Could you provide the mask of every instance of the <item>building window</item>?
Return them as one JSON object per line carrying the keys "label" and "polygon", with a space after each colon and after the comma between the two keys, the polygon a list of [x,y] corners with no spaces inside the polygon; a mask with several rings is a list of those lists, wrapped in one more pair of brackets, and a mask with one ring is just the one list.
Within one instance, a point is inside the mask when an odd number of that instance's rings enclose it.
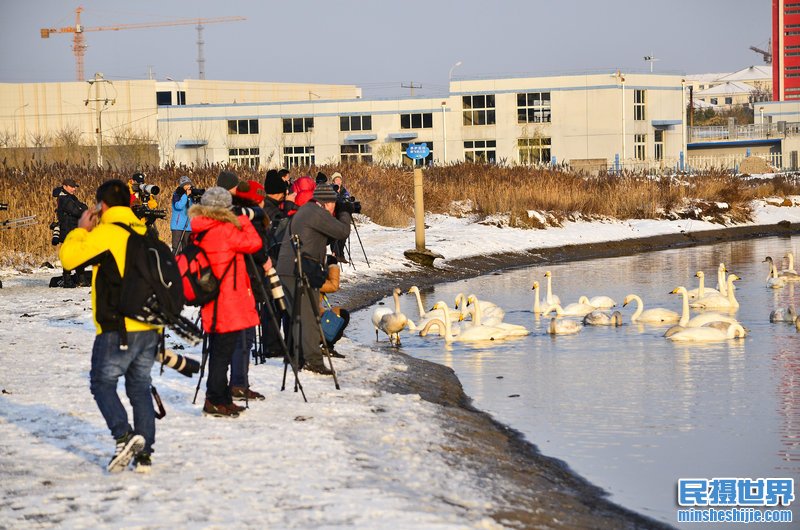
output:
{"label": "building window", "polygon": [[733,97],[725,97],[725,104],[730,105],[733,103],[732,98]]}
{"label": "building window", "polygon": [[229,152],[229,162],[234,165],[239,166],[257,168],[259,167],[259,162],[260,148],[233,148],[228,150]]}
{"label": "building window", "polygon": [[517,103],[518,123],[539,123],[551,121],[551,105],[549,92],[535,92],[533,93],[521,93],[517,94]]}
{"label": "building window", "polygon": [[718,98],[710,98],[710,104],[715,105],[719,104],[718,103]]}
{"label": "building window", "polygon": [[634,134],[634,144],[635,158],[638,160],[646,160],[646,134]]}
{"label": "building window", "polygon": [[372,163],[373,158],[372,155],[372,147],[368,144],[355,144],[351,145],[341,145],[341,162],[351,162]]}
{"label": "building window", "polygon": [[664,141],[663,137],[664,131],[659,129],[654,131],[654,156],[655,160],[663,160],[664,156]]}
{"label": "building window", "polygon": [[240,120],[228,120],[228,135],[256,134],[259,134],[259,124],[257,119],[244,119]]}
{"label": "building window", "polygon": [[156,96],[156,100],[157,106],[168,106],[172,105],[172,91],[157,91]]}
{"label": "building window", "polygon": [[284,147],[283,151],[284,157],[284,168],[291,169],[297,167],[308,167],[315,164],[314,146],[294,146],[292,147]]}
{"label": "building window", "polygon": [[472,95],[472,96],[462,96],[463,116],[463,126],[482,125],[490,125],[495,124],[495,95]]}
{"label": "building window", "polygon": [[551,158],[551,138],[538,137],[540,138],[524,138],[518,139],[519,163],[525,165],[531,165],[549,163]]}
{"label": "building window", "polygon": [[646,121],[645,112],[645,106],[646,102],[645,97],[645,90],[634,90],[634,121]]}
{"label": "building window", "polygon": [[314,125],[314,117],[308,117],[304,118],[283,118],[283,133],[304,133],[313,131]]}
{"label": "building window", "polygon": [[426,144],[430,151],[429,155],[423,159],[411,159],[406,155],[406,151],[410,144],[409,142],[401,143],[401,164],[406,167],[411,167],[416,166],[420,167],[425,166],[429,166],[433,164],[434,152],[434,144],[430,141],[416,141],[415,144],[424,143]]}
{"label": "building window", "polygon": [[496,159],[496,140],[478,140],[474,141],[464,141],[464,157],[466,162],[481,163],[495,163]]}
{"label": "building window", "polygon": [[372,130],[371,121],[371,115],[366,115],[362,116],[340,116],[340,131],[367,131]]}
{"label": "building window", "polygon": [[413,129],[432,128],[433,126],[432,121],[433,113],[416,113],[412,114],[400,114],[401,129]]}

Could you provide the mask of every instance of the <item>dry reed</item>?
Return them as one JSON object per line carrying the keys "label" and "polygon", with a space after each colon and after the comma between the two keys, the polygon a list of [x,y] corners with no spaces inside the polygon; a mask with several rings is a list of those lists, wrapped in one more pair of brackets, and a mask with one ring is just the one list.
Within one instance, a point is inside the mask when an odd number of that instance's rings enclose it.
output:
{"label": "dry reed", "polygon": [[[749,203],[754,198],[800,194],[800,183],[796,177],[784,176],[759,180],[747,180],[717,171],[691,176],[604,175],[592,177],[562,171],[474,164],[456,164],[424,170],[425,211],[436,213],[451,213],[455,201],[471,201],[472,212],[480,217],[506,213],[512,226],[542,227],[540,220],[527,214],[532,210],[543,213],[551,224],[578,217],[626,219],[705,215],[738,222],[747,220],[751,213]],[[55,219],[55,200],[50,192],[68,177],[79,179],[81,186],[76,195],[87,204],[94,203],[94,189],[105,180],[117,178],[127,181],[130,173],[73,165],[40,163],[19,168],[0,168],[0,202],[10,203],[0,220],[36,214],[38,223],[32,227],[0,231],[0,266],[31,266],[56,259],[56,248],[50,245],[51,233],[47,225]],[[376,223],[387,226],[408,226],[413,220],[413,175],[407,168],[345,164],[308,168],[302,174],[315,176],[318,170],[330,175],[337,170],[345,176],[345,187],[363,203],[363,213]],[[210,187],[224,166],[211,166],[191,169],[169,165],[164,168],[144,168],[148,183],[160,186],[159,207],[170,211],[170,197],[181,175],[189,175],[197,187]],[[235,168],[240,178],[263,181],[264,172],[245,168]],[[168,220],[155,222],[163,238],[169,240]],[[715,203],[726,203],[728,208],[718,208]]]}

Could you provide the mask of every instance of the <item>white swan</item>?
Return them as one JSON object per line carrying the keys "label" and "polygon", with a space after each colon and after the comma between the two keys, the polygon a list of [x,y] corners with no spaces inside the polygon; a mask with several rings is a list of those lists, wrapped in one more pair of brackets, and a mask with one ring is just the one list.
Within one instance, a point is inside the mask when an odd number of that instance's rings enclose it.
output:
{"label": "white swan", "polygon": [[588,303],[597,309],[609,309],[614,307],[618,304],[611,298],[607,296],[601,295],[600,296],[596,296],[589,299]]}
{"label": "white swan", "polygon": [[393,312],[391,309],[386,307],[377,307],[373,312],[371,318],[372,323],[374,327],[376,335],[376,341],[378,340],[379,334],[379,325],[382,317]]}
{"label": "white swan", "polygon": [[680,286],[673,290],[671,294],[682,294],[682,308],[681,317],[677,325],[670,327],[663,335],[668,338],[674,334],[686,328],[693,327],[699,327],[713,323],[724,323],[726,326],[732,324],[739,324],[739,322],[733,317],[716,312],[705,312],[690,319],[690,313],[688,297],[688,293],[685,287]]}
{"label": "white swan", "polygon": [[719,294],[719,292],[715,289],[705,287],[704,282],[704,271],[697,271],[695,275],[699,279],[698,288],[687,291],[688,297],[691,299],[699,299],[712,294]]}
{"label": "white swan", "polygon": [[734,310],[738,309],[739,304],[735,297],[733,283],[741,278],[734,274],[730,274],[727,279],[727,283],[726,288],[727,292],[727,296],[717,295],[708,296],[702,299],[696,301],[689,305],[693,307],[705,309],[725,309]]}
{"label": "white swan", "polygon": [[551,318],[551,320],[547,330],[547,333],[554,335],[559,335],[574,334],[580,332],[582,328],[581,324],[575,321],[569,320],[560,320],[556,318]]}
{"label": "white swan", "polygon": [[459,321],[465,318],[470,314],[467,309],[467,296],[462,293],[458,293],[455,298],[454,311],[450,313],[451,322]]}
{"label": "white swan", "polygon": [[477,326],[488,325],[492,327],[497,328],[506,332],[508,336],[525,336],[530,333],[528,329],[523,326],[519,325],[502,322],[502,321],[494,323],[488,322],[484,322],[483,317],[483,310],[480,304],[473,304],[471,309],[473,326]]}
{"label": "white swan", "polygon": [[669,340],[680,342],[716,342],[745,336],[745,330],[740,324],[731,324],[725,331],[709,326],[705,326],[694,328],[687,328],[676,333],[669,337]]}
{"label": "white swan", "polygon": [[790,306],[786,308],[779,308],[771,312],[769,318],[770,322],[774,323],[777,322],[795,322],[797,319],[798,321],[796,312],[793,306]]}
{"label": "white swan", "polygon": [[446,342],[460,341],[462,342],[483,341],[498,340],[506,338],[507,334],[499,329],[487,326],[472,326],[463,328],[461,332],[458,336],[453,336],[449,316],[449,312],[446,302],[440,301],[433,305],[434,309],[442,309],[447,316],[444,320],[445,332],[444,338]]}
{"label": "white swan", "polygon": [[800,276],[794,268],[794,255],[791,251],[786,253],[783,257],[789,260],[789,266],[782,270],[780,274],[788,273],[786,274],[791,274],[796,276]]}
{"label": "white swan", "polygon": [[393,296],[395,304],[395,311],[383,315],[378,323],[378,328],[389,336],[389,341],[400,347],[400,339],[399,332],[403,329],[408,326],[408,319],[401,311],[399,297],[402,291],[398,288],[393,289]]}
{"label": "white swan", "polygon": [[663,323],[673,323],[680,321],[680,316],[677,312],[662,308],[655,308],[644,310],[644,305],[642,300],[638,295],[630,294],[624,298],[623,308],[633,301],[637,302],[637,308],[631,318],[631,322],[654,323],[658,324]]}
{"label": "white swan", "polygon": [[534,314],[539,315],[543,314],[545,307],[540,304],[539,287],[539,282],[534,280],[532,288],[534,292],[534,301],[532,311]]}
{"label": "white swan", "polygon": [[718,279],[716,289],[721,296],[727,296],[727,287],[726,276],[727,270],[724,263],[720,263],[718,269],[718,274],[717,272]]}
{"label": "white swan", "polygon": [[619,311],[615,311],[609,315],[608,313],[601,311],[593,311],[585,316],[583,320],[583,325],[608,326],[621,326],[623,323],[623,319],[622,315]]}
{"label": "white swan", "polygon": [[[413,286],[406,292],[415,295],[420,317],[419,322],[415,324],[410,318],[409,321],[409,329],[415,331],[425,327],[430,320],[435,319],[443,320],[445,318],[443,312],[438,310],[426,312],[422,303],[419,290],[417,286]],[[458,334],[460,330],[458,326],[452,328],[453,334]],[[452,314],[456,319],[458,318],[458,314]]]}
{"label": "white swan", "polygon": [[552,295],[552,283],[551,281],[552,275],[550,271],[546,271],[545,275],[544,275],[547,280],[546,298],[545,299],[547,303],[551,305],[556,304],[561,304],[560,298],[556,295]]}
{"label": "white swan", "polygon": [[779,276],[787,279],[787,281],[800,281],[800,275],[794,269],[794,260],[793,253],[790,251],[783,256],[788,259],[788,267],[779,272]]}
{"label": "white swan", "polygon": [[766,286],[775,289],[784,287],[788,281],[787,277],[783,277],[778,275],[777,269],[774,264],[773,259],[769,256],[767,256],[762,263],[766,261],[769,265],[769,271],[768,275],[766,279]]}
{"label": "white swan", "polygon": [[471,304],[480,306],[482,314],[486,320],[486,325],[495,325],[489,321],[497,322],[501,322],[505,315],[505,311],[498,305],[488,301],[477,299],[476,295],[470,294],[467,298],[467,307]]}

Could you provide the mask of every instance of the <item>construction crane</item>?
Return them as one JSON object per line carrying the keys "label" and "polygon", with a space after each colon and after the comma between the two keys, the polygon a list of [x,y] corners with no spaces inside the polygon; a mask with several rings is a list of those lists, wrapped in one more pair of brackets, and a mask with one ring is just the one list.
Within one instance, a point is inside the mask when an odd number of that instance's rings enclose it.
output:
{"label": "construction crane", "polygon": [[204,42],[202,35],[204,24],[241,21],[247,18],[238,16],[209,18],[179,19],[170,21],[146,23],[124,24],[109,26],[86,27],[82,25],[80,17],[84,9],[80,6],[75,9],[75,25],[58,28],[41,28],[40,33],[41,38],[49,38],[52,33],[73,33],[73,45],[72,49],[75,57],[76,69],[76,79],[84,82],[84,57],[87,46],[83,33],[91,31],[112,31],[172,26],[185,25],[196,25],[198,36],[197,44],[198,48],[197,57],[199,72],[199,79],[205,79],[205,61],[203,51]]}
{"label": "construction crane", "polygon": [[764,50],[755,46],[750,46],[749,49],[753,51],[762,55],[763,57],[764,63],[768,65],[772,63],[772,57],[771,38],[768,42],[767,50]]}

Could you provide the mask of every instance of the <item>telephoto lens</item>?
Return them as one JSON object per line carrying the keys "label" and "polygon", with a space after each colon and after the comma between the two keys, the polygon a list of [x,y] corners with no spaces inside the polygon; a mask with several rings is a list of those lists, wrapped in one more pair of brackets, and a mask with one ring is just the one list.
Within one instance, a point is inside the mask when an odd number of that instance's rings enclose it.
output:
{"label": "telephoto lens", "polygon": [[7,203],[0,203],[0,211],[7,210],[8,210],[9,206],[9,204]]}
{"label": "telephoto lens", "polygon": [[153,195],[157,195],[161,192],[159,186],[155,185],[145,184],[140,184],[139,189],[144,192]]}
{"label": "telephoto lens", "polygon": [[276,304],[281,311],[285,312],[287,308],[285,301],[285,297],[283,289],[274,267],[268,270],[267,274],[271,295]]}
{"label": "telephoto lens", "polygon": [[170,350],[166,350],[163,354],[160,351],[157,356],[157,360],[179,372],[181,374],[187,377],[191,377],[200,370],[200,363],[196,360],[176,353]]}

